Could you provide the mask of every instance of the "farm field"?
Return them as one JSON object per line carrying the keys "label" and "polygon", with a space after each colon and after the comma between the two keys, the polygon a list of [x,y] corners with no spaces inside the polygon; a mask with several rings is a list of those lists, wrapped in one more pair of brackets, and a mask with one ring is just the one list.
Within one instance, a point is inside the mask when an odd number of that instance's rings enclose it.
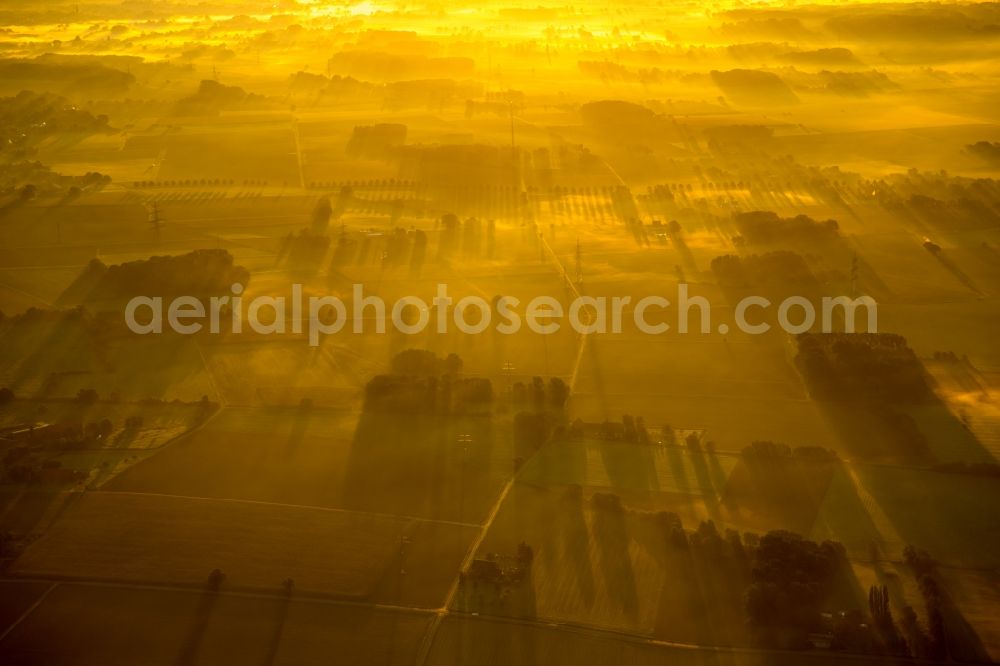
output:
{"label": "farm field", "polygon": [[[944,593],[961,604],[962,614],[951,615],[946,619],[955,634],[970,636],[969,644],[973,646],[973,652],[963,655],[969,661],[991,659],[995,660],[998,647],[993,638],[994,609],[997,599],[997,592],[989,574],[984,571],[957,566],[944,568],[941,576]],[[907,575],[906,567],[898,563],[882,562],[875,564],[857,562],[854,567],[858,582],[863,586],[882,584],[890,588],[900,610],[907,605],[913,606],[922,602],[919,584]]]}
{"label": "farm field", "polygon": [[[200,591],[60,583],[47,594],[40,607],[3,639],[0,649],[7,664],[92,664],[95,660],[110,666],[135,664],[137,659],[149,664],[252,662],[264,655],[271,664],[322,664],[335,656],[359,664],[405,664],[411,661],[430,617],[419,613],[324,603],[310,600],[208,593]],[[65,638],[57,642],[44,639],[54,631],[66,631]]]}
{"label": "farm field", "polygon": [[566,442],[543,450],[530,460],[517,476],[520,481],[542,485],[577,485],[608,489],[623,493],[633,492],[637,494],[644,492],[699,496],[721,494],[729,475],[738,463],[736,456],[693,453],[677,445],[669,446],[639,447],[632,444],[588,440],[583,442]]}
{"label": "farm field", "polygon": [[39,601],[49,588],[50,584],[43,582],[4,581],[2,589],[4,601],[0,609],[0,632],[5,632],[18,620],[23,616],[26,611]]}
{"label": "farm field", "polygon": [[[294,153],[295,145],[292,123],[287,117],[268,122],[239,123],[239,119],[227,119],[227,122],[200,127],[196,125],[171,137],[164,149],[157,176],[165,179],[184,178],[230,178],[234,179],[261,178],[277,185],[297,184],[298,176]],[[213,162],[204,161],[205,153],[213,156]],[[218,164],[228,164],[229,168],[219,169]]]}
{"label": "farm field", "polygon": [[[106,484],[103,490],[248,500],[369,511],[440,520],[479,522],[511,470],[510,445],[502,428],[483,418],[441,425],[429,423],[416,430],[411,424],[380,423],[377,419],[340,411],[288,409],[227,409],[198,432],[182,440]],[[210,478],[185,472],[202,465],[216,466],[217,474]],[[456,444],[459,434],[470,434],[477,445],[465,452]],[[455,478],[454,471],[464,468],[465,478]]]}
{"label": "farm field", "polygon": [[[837,448],[835,435],[827,428],[819,408],[812,401],[752,396],[737,398],[730,396],[688,396],[683,393],[650,391],[602,396],[598,393],[589,394],[582,392],[573,396],[573,406],[580,418],[589,422],[600,422],[607,418],[617,418],[626,413],[643,416],[650,428],[667,424],[677,429],[704,430],[706,439],[714,442],[719,450],[738,451],[753,441],[766,439],[832,448]],[[762,413],[772,414],[768,420],[760,420],[755,417]]]}
{"label": "farm field", "polygon": [[789,666],[990,663],[1000,657],[1000,47],[997,3],[850,0],[683,3],[508,2],[406,3],[395,0],[228,0],[129,2],[5,0],[0,6],[0,665],[276,664]]}
{"label": "farm field", "polygon": [[[509,612],[516,615],[522,610],[535,617],[608,627],[669,640],[716,645],[746,645],[749,636],[739,630],[731,596],[737,593],[724,573],[701,567],[685,553],[678,555],[665,548],[651,519],[652,513],[643,516],[641,512],[618,519],[590,506],[588,493],[578,496],[564,488],[520,484],[514,487],[481,546],[481,557],[490,552],[513,552],[520,541],[533,544],[536,551],[527,599],[515,598]],[[456,608],[468,611],[483,609],[484,614],[505,614],[504,610],[490,612],[489,600],[479,601],[475,588],[469,589],[467,599],[460,590]],[[679,502],[658,497],[654,505],[673,511]],[[687,520],[696,509],[689,505],[687,510],[680,509],[677,513]],[[527,521],[526,516],[540,516],[538,521]]]}
{"label": "farm field", "polygon": [[[431,607],[439,603],[451,579],[450,572],[461,557],[472,530],[457,524],[428,524],[395,517],[269,504],[123,493],[86,493],[70,501],[50,529],[28,548],[12,570],[16,576],[202,587],[213,568],[225,572],[228,588],[272,591],[288,577],[302,593],[356,600],[380,599],[397,603]],[[269,545],[247,550],[247,544],[255,540]]]}
{"label": "farm field", "polygon": [[[898,606],[920,603],[916,583],[901,564],[894,565],[896,573],[874,576],[866,562],[873,550],[897,563],[907,543],[934,551],[947,574],[949,592],[964,609],[966,598],[974,607],[965,620],[988,629],[990,613],[981,614],[988,587],[977,593],[965,581],[967,577],[984,576],[996,565],[992,549],[977,547],[980,539],[991,542],[998,523],[978,507],[993,506],[995,485],[985,478],[975,485],[975,502],[960,508],[958,497],[970,497],[970,482],[942,473],[877,466],[837,466],[825,472],[810,463],[791,477],[746,478],[745,463],[733,457],[636,446],[570,442],[544,451],[527,463],[481,545],[479,555],[513,552],[519,542],[531,543],[536,550],[529,590],[496,607],[473,590],[455,602],[458,610],[544,618],[564,622],[614,627],[671,641],[717,645],[749,644],[745,633],[708,633],[712,627],[732,627],[737,618],[724,615],[733,605],[724,592],[732,586],[711,566],[664,549],[651,520],[655,511],[674,512],[685,526],[712,519],[720,528],[757,531],[776,526],[801,532],[818,541],[829,539],[844,544],[858,574],[855,590],[889,581],[895,586]],[[614,491],[629,508],[614,547],[605,543],[609,519],[592,506],[593,493]],[[943,549],[938,535],[944,535],[954,549]]]}
{"label": "farm field", "polygon": [[[996,518],[982,508],[994,505],[1000,488],[993,480],[986,478],[969,478],[930,471],[899,469],[888,467],[858,467],[849,474],[835,477],[822,505],[813,536],[820,538],[835,537],[858,555],[875,539],[893,558],[898,557],[905,545],[910,544],[933,550],[941,563],[987,570],[995,567],[997,554],[993,548],[979,546],[990,543],[1000,526]],[[856,507],[855,518],[850,518],[852,506]],[[869,520],[861,519],[864,512],[868,514]]]}
{"label": "farm field", "polygon": [[710,664],[723,666],[805,664],[811,665],[872,664],[887,663],[883,660],[862,660],[844,656],[759,653],[748,651],[696,650],[687,645],[658,644],[644,639],[633,642],[623,641],[615,633],[603,632],[594,634],[573,627],[525,626],[515,622],[482,618],[455,617],[447,619],[443,624],[440,641],[430,655],[429,663],[444,665],[459,662],[469,662],[496,665],[536,660],[543,661],[584,661],[589,664],[659,664],[666,660],[671,663],[699,665]]}

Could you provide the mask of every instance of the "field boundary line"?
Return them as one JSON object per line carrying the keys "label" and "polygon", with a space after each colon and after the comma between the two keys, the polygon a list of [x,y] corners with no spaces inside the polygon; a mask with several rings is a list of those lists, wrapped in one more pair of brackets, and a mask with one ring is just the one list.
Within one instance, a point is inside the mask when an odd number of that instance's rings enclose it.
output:
{"label": "field boundary line", "polygon": [[82,492],[108,492],[99,490],[109,483],[134,467],[154,457],[173,444],[200,431],[225,410],[226,406],[220,403],[218,408],[206,417],[192,427],[180,433],[164,442],[158,446],[148,449],[151,453],[147,456],[130,464],[122,469],[116,470],[110,474],[96,488],[90,488],[85,486]]}
{"label": "field boundary line", "polygon": [[470,565],[483,542],[494,520],[498,514],[517,477],[515,472],[505,485],[498,497],[485,521],[480,527],[479,533],[470,546],[460,565],[459,573],[452,582],[443,604],[437,611],[422,639],[416,655],[415,664],[422,666],[426,663],[438,631],[443,620],[450,612],[450,606],[457,592],[462,574]]}
{"label": "field boundary line", "polygon": [[416,516],[350,509],[339,507],[330,507],[274,502],[264,500],[180,495],[165,493],[148,492],[121,490],[94,490],[88,491],[88,495],[102,495],[113,496],[117,495],[191,500],[196,501],[248,504],[293,509],[312,510],[333,513],[353,514],[358,516],[382,518],[403,522],[419,522],[423,523],[448,525],[467,528],[480,528],[481,524],[441,519],[424,518]]}
{"label": "field boundary line", "polygon": [[217,413],[229,403],[220,389],[219,384],[198,340],[194,338],[193,343],[197,351],[207,377],[216,396],[220,408],[215,412]]}
{"label": "field boundary line", "polygon": [[[540,241],[545,250],[550,254],[557,268],[557,272],[562,276],[564,283],[573,293],[577,300],[583,297],[578,287],[570,277],[563,263],[557,254],[545,238],[544,234],[540,234]],[[580,371],[587,342],[588,334],[581,333],[579,336],[578,348],[571,375],[570,376],[569,388],[571,395],[575,385]],[[588,325],[591,318],[589,311],[585,311]]]}
{"label": "field boundary line", "polygon": [[[263,591],[263,588],[223,588],[213,591],[213,594],[238,598],[263,599],[284,599],[289,598],[294,601],[313,604],[361,607],[373,610],[407,613],[418,615],[432,615],[438,611],[434,607],[412,606],[338,597],[332,594],[314,593],[297,591],[290,597],[282,590],[276,589],[272,592]],[[193,594],[201,595],[205,593],[205,584],[178,585],[177,584],[91,578],[28,576],[21,577],[16,576],[0,579],[0,585],[14,583],[51,583],[51,587],[85,587]]]}
{"label": "field boundary line", "polygon": [[[432,620],[419,646],[415,661],[416,666],[425,666],[441,624],[450,611],[450,607],[458,590],[462,573],[470,566],[510,491],[518,478],[518,470],[513,473],[504,486],[492,507],[477,536],[473,541],[461,564],[458,575],[453,582],[442,606]],[[551,257],[557,269],[557,273],[561,275],[566,285],[578,299],[582,293],[570,278],[561,260],[542,234],[538,235],[543,248]],[[570,397],[578,375],[587,342],[587,335],[580,334],[577,353],[569,385]]]}
{"label": "field boundary line", "polygon": [[45,598],[61,583],[57,582],[52,582],[46,590],[42,592],[32,605],[23,612],[18,619],[5,629],[0,635],[0,643],[44,602]]}
{"label": "field boundary line", "polygon": [[708,645],[667,640],[647,634],[633,633],[626,630],[613,627],[539,616],[535,618],[520,618],[497,615],[474,615],[470,613],[455,611],[455,616],[467,621],[487,623],[517,625],[539,629],[621,641],[637,645],[645,645],[663,649],[670,649],[719,653],[724,654],[747,654],[762,655],[779,654],[797,657],[826,659],[838,663],[842,660],[852,660],[879,665],[888,663],[909,664],[923,663],[930,664],[938,662],[913,658],[895,658],[885,655],[868,655],[856,653],[788,650],[742,646]]}

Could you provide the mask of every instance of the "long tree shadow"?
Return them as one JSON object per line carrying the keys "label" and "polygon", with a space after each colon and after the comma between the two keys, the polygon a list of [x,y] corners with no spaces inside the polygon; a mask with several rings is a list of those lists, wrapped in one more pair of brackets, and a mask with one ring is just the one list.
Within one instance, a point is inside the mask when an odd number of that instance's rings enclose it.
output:
{"label": "long tree shadow", "polygon": [[611,418],[603,370],[596,342],[598,338],[591,336],[589,340],[581,340],[580,344],[586,345],[586,352],[590,362],[590,367],[594,389],[593,389],[597,397],[601,415],[605,419]]}
{"label": "long tree shadow", "polygon": [[312,416],[312,406],[307,403],[303,403],[297,408],[285,448],[288,456],[292,456],[298,449],[305,438]]}
{"label": "long tree shadow", "polygon": [[599,560],[602,567],[607,591],[612,600],[616,602],[629,620],[633,622],[638,618],[638,597],[635,575],[629,551],[630,538],[625,513],[620,507],[603,507],[598,499],[592,513],[592,521],[593,537],[598,546]]}
{"label": "long tree shadow", "polygon": [[201,595],[177,661],[178,666],[191,666],[195,664],[213,611],[219,598],[218,584],[210,580],[207,584]]}
{"label": "long tree shadow", "polygon": [[628,443],[603,441],[599,444],[604,468],[614,488],[623,490],[642,491],[657,490],[658,484],[655,473],[655,465],[648,447],[634,443]]}
{"label": "long tree shadow", "polygon": [[344,508],[471,522],[482,519],[500,477],[492,472],[494,437],[492,418],[484,416],[457,416],[364,412],[359,419],[348,456],[343,492]]}
{"label": "long tree shadow", "polygon": [[33,198],[26,193],[28,192],[22,192],[0,206],[0,220],[28,203]]}
{"label": "long tree shadow", "polygon": [[730,475],[723,494],[723,504],[728,507],[739,506],[750,521],[760,529],[779,527],[807,535],[815,522],[837,466],[829,462],[807,461],[780,457],[761,459],[745,454],[739,460]]}
{"label": "long tree shadow", "polygon": [[63,371],[69,368],[76,370],[88,370],[97,363],[94,341],[86,316],[79,310],[54,312],[27,312],[6,331],[2,341],[10,348],[21,348],[21,352],[14,361],[15,365],[10,370],[9,386],[16,391],[31,379],[53,372]]}
{"label": "long tree shadow", "polygon": [[939,583],[938,590],[940,597],[940,606],[945,628],[948,653],[953,660],[961,662],[978,663],[990,663],[992,660],[979,635],[967,620],[955,602],[948,585],[938,576]]}
{"label": "long tree shadow", "polygon": [[843,544],[856,558],[870,555],[873,547],[881,553],[886,544],[865,502],[861,498],[853,476],[846,465],[841,464],[834,469],[815,520],[804,533],[819,535]]}
{"label": "long tree shadow", "polygon": [[[649,548],[659,550],[658,558],[670,574],[659,591],[653,627],[656,636],[664,639],[715,645],[739,645],[747,643],[743,597],[748,581],[748,567],[714,547],[704,548],[694,533],[685,533],[675,515],[670,520],[658,521],[656,528],[659,534],[649,541]],[[718,535],[704,543],[718,540]]]}
{"label": "long tree shadow", "polygon": [[920,360],[900,336],[881,334],[862,334],[803,335],[798,338],[799,351],[795,363],[824,418],[851,458],[866,461],[926,465],[942,461],[984,462],[993,460],[992,455],[939,397],[936,384]]}
{"label": "long tree shadow", "polygon": [[943,267],[965,286],[979,296],[985,295],[978,287],[969,275],[953,260],[939,249],[932,252],[933,255]]}
{"label": "long tree shadow", "polygon": [[15,535],[27,535],[41,533],[57,518],[61,515],[67,506],[75,501],[79,494],[58,488],[48,487],[33,487],[27,483],[19,486],[11,484],[5,486],[0,511],[0,531]]}
{"label": "long tree shadow", "polygon": [[288,587],[285,594],[281,597],[276,611],[274,623],[274,629],[268,642],[267,647],[261,662],[263,666],[271,666],[275,663],[283,635],[289,607],[291,602],[292,590]]}
{"label": "long tree shadow", "polygon": [[708,466],[705,459],[705,455],[700,445],[690,452],[691,459],[696,481],[698,485],[700,493],[709,514],[714,520],[718,520],[720,517],[718,492],[712,482]]}
{"label": "long tree shadow", "polygon": [[664,454],[668,461],[672,475],[675,481],[675,486],[679,493],[689,508],[693,507],[694,501],[690,488],[682,450],[669,441],[668,445],[664,447]]}
{"label": "long tree shadow", "polygon": [[563,541],[561,550],[563,561],[568,563],[587,609],[593,607],[596,595],[594,575],[590,554],[590,532],[586,522],[582,489],[578,486],[570,486],[564,493],[559,504],[560,510]]}

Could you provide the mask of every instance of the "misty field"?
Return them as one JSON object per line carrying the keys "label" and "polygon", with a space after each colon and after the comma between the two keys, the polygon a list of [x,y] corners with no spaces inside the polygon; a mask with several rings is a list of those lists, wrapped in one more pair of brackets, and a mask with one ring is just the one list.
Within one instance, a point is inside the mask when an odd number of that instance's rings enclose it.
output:
{"label": "misty field", "polygon": [[16,664],[610,664],[670,663],[727,666],[980,662],[999,657],[1000,472],[1000,6],[990,2],[662,3],[413,3],[347,0],[109,2],[5,0],[0,12],[0,662]]}

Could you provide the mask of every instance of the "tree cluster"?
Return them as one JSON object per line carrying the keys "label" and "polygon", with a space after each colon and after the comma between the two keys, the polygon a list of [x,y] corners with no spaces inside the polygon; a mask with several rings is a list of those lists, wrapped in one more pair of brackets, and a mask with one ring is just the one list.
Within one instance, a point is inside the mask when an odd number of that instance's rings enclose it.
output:
{"label": "tree cluster", "polygon": [[842,545],[828,541],[818,544],[788,531],[773,531],[761,537],[752,557],[751,584],[747,594],[747,613],[751,624],[762,629],[777,629],[791,632],[796,635],[800,644],[808,633],[820,630],[823,626],[821,612],[834,587],[836,576],[846,560],[846,553]]}
{"label": "tree cluster", "polygon": [[425,350],[406,350],[393,358],[391,373],[373,377],[366,385],[364,395],[364,411],[369,412],[423,415],[434,414],[482,414],[491,412],[494,395],[491,381],[487,378],[458,376],[462,366],[461,358],[453,354],[442,359]]}
{"label": "tree cluster", "polygon": [[234,265],[233,256],[225,249],[204,249],[177,256],[154,256],[148,259],[107,266],[95,259],[87,269],[98,277],[96,292],[105,297],[122,297],[138,295],[150,296],[193,295],[210,295],[228,292],[233,284],[238,283],[245,286],[249,281],[249,271],[241,266]]}
{"label": "tree cluster", "polygon": [[750,245],[766,245],[800,243],[825,244],[839,238],[839,224],[834,220],[818,221],[806,215],[784,218],[771,211],[753,211],[749,212],[734,213],[733,219],[742,238]]}
{"label": "tree cluster", "polygon": [[804,375],[814,395],[825,399],[863,401],[877,401],[885,403],[917,403],[925,401],[932,396],[923,365],[902,336],[884,333],[826,333],[822,334],[802,334],[797,337],[798,351],[795,362]]}
{"label": "tree cluster", "polygon": [[569,388],[565,381],[558,377],[551,377],[547,384],[541,377],[535,376],[528,384],[519,381],[514,383],[511,388],[511,398],[512,404],[516,409],[536,411],[543,411],[548,409],[559,410],[563,409],[569,396]]}
{"label": "tree cluster", "polygon": [[711,263],[712,271],[721,286],[742,288],[746,287],[787,289],[790,285],[798,290],[818,285],[817,279],[802,256],[794,252],[785,250],[745,256],[731,255],[724,255],[714,258]]}

